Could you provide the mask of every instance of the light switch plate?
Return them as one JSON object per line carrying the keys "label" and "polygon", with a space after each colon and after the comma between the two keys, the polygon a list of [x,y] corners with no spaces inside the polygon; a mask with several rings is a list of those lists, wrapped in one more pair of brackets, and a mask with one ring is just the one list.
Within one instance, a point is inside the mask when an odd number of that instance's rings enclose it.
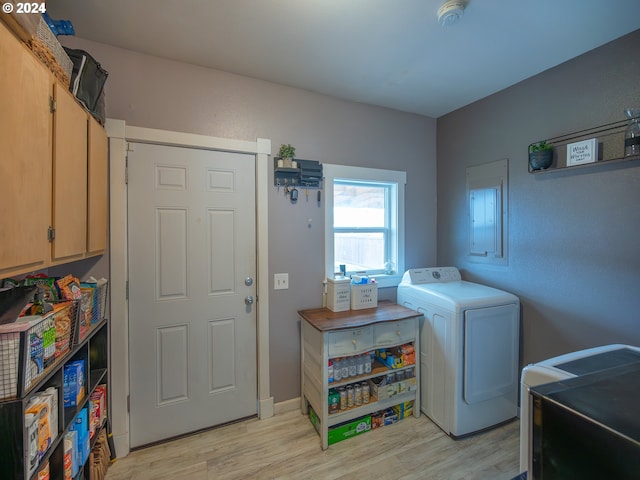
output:
{"label": "light switch plate", "polygon": [[289,285],[289,278],[288,273],[277,273],[279,274],[274,274],[274,290],[284,290],[288,289]]}

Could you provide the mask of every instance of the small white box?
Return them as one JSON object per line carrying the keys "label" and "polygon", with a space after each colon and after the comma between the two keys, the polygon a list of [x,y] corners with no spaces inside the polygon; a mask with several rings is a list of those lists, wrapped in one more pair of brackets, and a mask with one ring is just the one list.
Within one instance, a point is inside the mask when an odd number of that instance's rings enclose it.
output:
{"label": "small white box", "polygon": [[339,277],[334,279],[330,278],[327,279],[327,308],[335,312],[346,311],[350,310],[350,279],[345,277]]}
{"label": "small white box", "polygon": [[378,285],[374,283],[368,284],[351,284],[351,309],[356,310],[377,307]]}

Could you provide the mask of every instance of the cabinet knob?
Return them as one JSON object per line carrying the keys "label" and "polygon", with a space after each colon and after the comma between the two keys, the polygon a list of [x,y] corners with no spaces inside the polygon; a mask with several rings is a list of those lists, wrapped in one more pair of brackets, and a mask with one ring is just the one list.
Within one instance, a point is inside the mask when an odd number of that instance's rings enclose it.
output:
{"label": "cabinet knob", "polygon": [[398,331],[396,333],[399,337],[401,332],[399,331]]}
{"label": "cabinet knob", "polygon": [[356,339],[352,339],[352,344],[355,345],[356,345]]}

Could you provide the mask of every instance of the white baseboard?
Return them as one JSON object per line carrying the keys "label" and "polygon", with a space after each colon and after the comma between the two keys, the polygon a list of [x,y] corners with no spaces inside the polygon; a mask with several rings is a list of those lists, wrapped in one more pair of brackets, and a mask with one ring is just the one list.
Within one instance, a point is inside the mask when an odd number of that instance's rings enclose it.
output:
{"label": "white baseboard", "polygon": [[300,402],[301,400],[299,396],[295,398],[291,399],[281,402],[276,403],[274,407],[274,412],[276,415],[284,413],[291,411],[300,409]]}
{"label": "white baseboard", "polygon": [[116,458],[124,458],[130,453],[129,434],[127,431],[126,433],[118,435],[113,435],[113,439],[115,448]]}
{"label": "white baseboard", "polygon": [[273,397],[267,397],[269,398],[259,400],[259,410],[258,414],[260,419],[264,419],[272,417],[274,414],[274,402]]}

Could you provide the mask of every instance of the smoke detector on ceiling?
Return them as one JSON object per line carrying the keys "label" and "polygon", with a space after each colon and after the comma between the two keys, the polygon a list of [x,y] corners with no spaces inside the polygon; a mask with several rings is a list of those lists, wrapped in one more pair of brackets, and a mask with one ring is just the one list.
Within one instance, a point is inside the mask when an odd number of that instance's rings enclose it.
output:
{"label": "smoke detector on ceiling", "polygon": [[448,26],[452,25],[458,21],[463,16],[465,7],[465,3],[460,0],[447,0],[438,10],[437,14],[439,23],[443,26]]}

